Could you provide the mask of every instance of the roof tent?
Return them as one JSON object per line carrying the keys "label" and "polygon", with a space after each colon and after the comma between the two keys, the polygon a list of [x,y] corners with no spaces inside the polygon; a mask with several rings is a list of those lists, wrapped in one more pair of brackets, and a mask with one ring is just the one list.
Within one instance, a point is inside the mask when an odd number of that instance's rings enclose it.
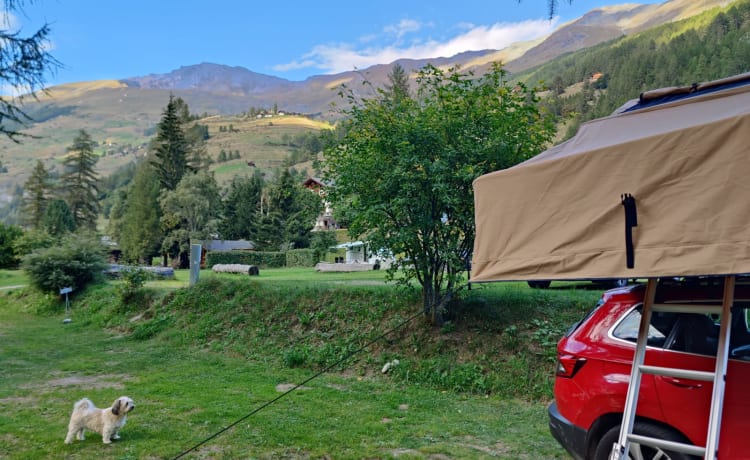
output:
{"label": "roof tent", "polygon": [[642,94],[638,100],[630,101],[612,115],[583,124],[575,137],[515,166],[476,178],[474,183],[476,235],[470,281],[632,278],[750,273],[750,73],[725,79],[686,87],[660,89]]}

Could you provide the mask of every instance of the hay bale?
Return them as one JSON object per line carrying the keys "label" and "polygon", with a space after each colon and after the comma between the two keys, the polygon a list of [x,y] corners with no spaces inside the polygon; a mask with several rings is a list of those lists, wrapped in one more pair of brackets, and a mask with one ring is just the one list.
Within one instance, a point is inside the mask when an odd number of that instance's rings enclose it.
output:
{"label": "hay bale", "polygon": [[212,271],[216,273],[237,273],[246,274],[252,276],[259,276],[259,271],[258,267],[254,265],[238,264],[216,264],[212,266]]}

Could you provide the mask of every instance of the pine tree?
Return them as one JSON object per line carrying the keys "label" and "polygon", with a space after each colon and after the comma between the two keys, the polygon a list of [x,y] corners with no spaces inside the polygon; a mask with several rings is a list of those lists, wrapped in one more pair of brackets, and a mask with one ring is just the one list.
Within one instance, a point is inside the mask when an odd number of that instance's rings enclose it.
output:
{"label": "pine tree", "polygon": [[24,224],[32,228],[39,228],[46,209],[47,203],[52,193],[52,187],[50,174],[41,160],[37,160],[36,164],[29,178],[24,185],[25,194],[23,200]]}
{"label": "pine tree", "polygon": [[99,210],[97,178],[94,167],[98,159],[94,152],[94,143],[87,131],[81,130],[74,140],[73,144],[69,149],[69,154],[63,162],[64,169],[61,179],[61,192],[73,216],[77,228],[87,228],[92,230],[96,229],[96,222]]}
{"label": "pine tree", "polygon": [[163,235],[160,224],[159,185],[155,172],[148,163],[139,165],[132,184],[128,190],[125,209],[117,224],[118,230],[118,241],[126,260],[133,262],[150,263],[152,257],[158,255]]}
{"label": "pine tree", "polygon": [[235,178],[230,184],[223,204],[224,208],[223,217],[219,227],[221,239],[244,239],[254,241],[256,237],[260,219],[259,208],[263,184],[263,179],[261,173],[257,172],[252,178]]}
{"label": "pine tree", "polygon": [[263,244],[275,249],[284,248],[304,248],[309,246],[309,234],[314,226],[315,219],[322,209],[322,203],[319,197],[303,187],[288,168],[284,167],[269,192],[268,209],[261,219],[260,224],[260,232],[263,237]]}
{"label": "pine tree", "polygon": [[[0,84],[5,87],[11,87],[22,88],[30,94],[44,86],[44,77],[50,70],[54,70],[60,64],[49,54],[48,39],[50,31],[49,25],[45,24],[31,36],[22,36],[11,28],[10,20],[12,11],[21,9],[26,0],[13,0],[3,2],[4,11],[0,20]],[[4,135],[15,142],[19,142],[18,138],[25,135],[17,131],[16,127],[30,120],[27,114],[22,110],[21,105],[24,98],[0,97],[0,135]]]}
{"label": "pine tree", "polygon": [[389,84],[385,85],[385,90],[386,98],[395,103],[405,98],[409,98],[409,84],[408,77],[403,67],[397,63],[394,66],[388,76]]}
{"label": "pine tree", "polygon": [[154,144],[154,158],[151,162],[155,169],[162,188],[168,190],[174,190],[185,174],[195,170],[189,163],[188,158],[190,148],[183,129],[183,120],[184,114],[182,110],[184,103],[180,98],[176,99],[171,94],[169,102],[157,127],[157,134]]}
{"label": "pine tree", "polygon": [[76,222],[73,212],[65,201],[61,199],[54,199],[49,204],[46,209],[40,224],[41,228],[47,233],[55,237],[60,237],[76,230]]}

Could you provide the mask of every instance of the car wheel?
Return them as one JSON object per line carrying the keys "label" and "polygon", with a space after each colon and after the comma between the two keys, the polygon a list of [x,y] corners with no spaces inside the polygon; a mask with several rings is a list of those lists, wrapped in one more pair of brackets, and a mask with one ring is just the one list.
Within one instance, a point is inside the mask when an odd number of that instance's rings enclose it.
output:
{"label": "car wheel", "polygon": [[[692,460],[698,458],[681,453],[668,451],[662,449],[643,446],[635,443],[631,443],[628,458],[634,460]],[[637,434],[677,442],[687,442],[684,437],[674,431],[664,427],[644,422],[636,422],[634,428],[634,433]],[[596,460],[608,460],[614,444],[618,441],[619,436],[620,426],[618,425],[606,432],[599,442],[596,448],[594,458]]]}
{"label": "car wheel", "polygon": [[551,281],[546,281],[542,280],[544,281],[527,281],[528,286],[532,288],[544,289],[549,288],[550,284],[551,286]]}

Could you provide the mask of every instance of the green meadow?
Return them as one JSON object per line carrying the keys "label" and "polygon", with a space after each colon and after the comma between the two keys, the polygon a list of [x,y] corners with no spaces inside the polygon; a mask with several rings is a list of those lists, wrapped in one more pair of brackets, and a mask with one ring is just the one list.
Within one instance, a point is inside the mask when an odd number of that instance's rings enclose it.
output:
{"label": "green meadow", "polygon": [[[475,285],[463,292],[442,328],[429,324],[420,312],[420,293],[385,284],[383,272],[336,273],[322,274],[309,269],[262,270],[259,277],[202,272],[199,284],[189,288],[185,271],[172,281],[150,281],[145,288],[125,300],[116,281],[105,281],[73,296],[67,313],[64,300],[17,287],[25,282],[22,272],[1,271],[0,280],[0,458],[25,459],[64,458],[73,459],[250,458],[269,459],[452,458],[562,459],[568,457],[548,432],[546,409],[551,397],[555,343],[566,327],[594,305],[600,291],[582,289],[532,290],[520,283]],[[98,434],[88,433],[85,441],[63,444],[73,403],[86,396],[104,408],[122,394],[134,399],[136,406],[121,433],[122,439],[105,446]],[[384,363],[399,360],[386,374],[382,372]]]}

